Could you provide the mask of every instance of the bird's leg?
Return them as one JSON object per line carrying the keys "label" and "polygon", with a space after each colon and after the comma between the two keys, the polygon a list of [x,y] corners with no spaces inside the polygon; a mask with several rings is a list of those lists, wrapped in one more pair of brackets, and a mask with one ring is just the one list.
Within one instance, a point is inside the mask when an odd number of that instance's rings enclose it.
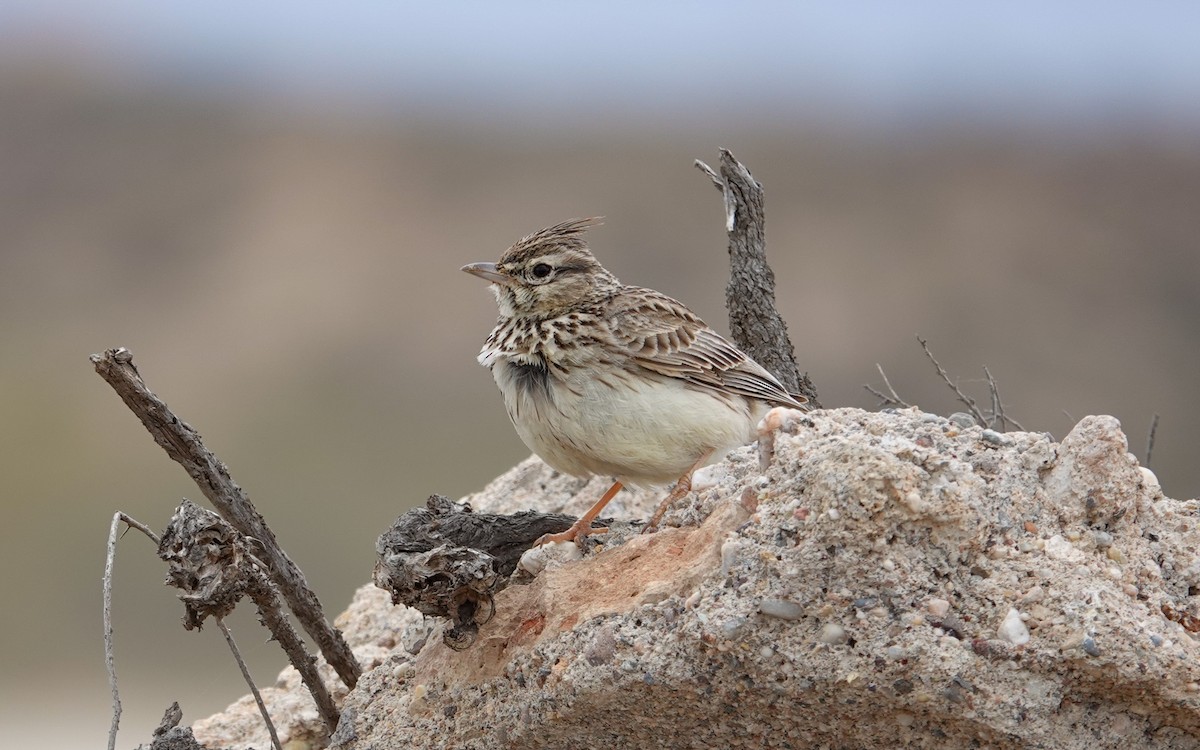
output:
{"label": "bird's leg", "polygon": [[692,483],[692,476],[697,469],[705,463],[712,454],[711,450],[705,452],[688,470],[685,474],[681,476],[669,494],[660,504],[642,532],[643,534],[656,532],[659,523],[666,512],[672,505],[691,491]]}
{"label": "bird's leg", "polygon": [[617,480],[606,492],[590,509],[569,528],[562,532],[543,535],[532,545],[535,547],[544,545],[552,542],[575,541],[577,545],[581,545],[586,536],[592,533],[606,532],[608,529],[592,529],[590,525],[603,509],[623,487],[621,482]]}

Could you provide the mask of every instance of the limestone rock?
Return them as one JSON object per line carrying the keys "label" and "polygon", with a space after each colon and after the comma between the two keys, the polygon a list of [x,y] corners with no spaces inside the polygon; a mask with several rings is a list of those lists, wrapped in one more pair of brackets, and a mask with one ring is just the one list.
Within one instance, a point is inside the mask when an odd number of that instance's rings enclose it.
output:
{"label": "limestone rock", "polygon": [[[880,414],[841,408],[788,419],[764,470],[754,447],[737,450],[667,517],[668,528],[544,570],[530,585],[511,586],[496,597],[497,613],[468,650],[454,653],[414,613],[390,607],[386,593],[364,587],[339,625],[368,668],[355,691],[338,695],[345,713],[332,743],[338,748],[550,748],[588,746],[635,748],[786,747],[1198,748],[1200,732],[1200,502],[1166,499],[1150,473],[1138,467],[1114,418],[1088,416],[1059,445],[1040,433],[992,434],[914,410]],[[468,501],[477,509],[505,513],[527,508],[579,513],[606,488],[606,479],[567,479],[530,458]],[[232,711],[195,725],[196,737],[209,746],[267,747],[260,719]],[[659,498],[656,492],[622,493],[607,514],[645,518]],[[275,716],[282,735],[304,737],[308,709]],[[303,691],[290,672],[272,692]]]}

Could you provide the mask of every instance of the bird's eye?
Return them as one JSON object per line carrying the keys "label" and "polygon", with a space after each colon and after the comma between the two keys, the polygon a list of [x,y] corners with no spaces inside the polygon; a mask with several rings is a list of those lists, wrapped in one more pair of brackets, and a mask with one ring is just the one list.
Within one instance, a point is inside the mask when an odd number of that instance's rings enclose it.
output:
{"label": "bird's eye", "polygon": [[537,278],[541,279],[549,276],[552,270],[551,266],[545,263],[537,263],[532,269],[532,274]]}

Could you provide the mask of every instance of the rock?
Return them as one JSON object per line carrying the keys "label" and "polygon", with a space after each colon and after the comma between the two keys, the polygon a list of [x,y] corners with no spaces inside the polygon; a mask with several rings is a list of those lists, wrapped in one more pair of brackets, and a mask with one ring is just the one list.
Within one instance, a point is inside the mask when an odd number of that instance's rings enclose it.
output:
{"label": "rock", "polygon": [[[667,528],[544,570],[530,585],[508,587],[496,597],[496,614],[466,651],[450,651],[435,631],[415,657],[403,647],[423,636],[421,617],[389,605],[386,592],[364,588],[338,623],[367,668],[356,690],[335,694],[345,714],[335,738],[343,750],[385,747],[557,748],[588,744],[628,748],[757,747],[1046,747],[1094,750],[1132,746],[1200,748],[1200,634],[1188,627],[1200,621],[1200,502],[1167,499],[1130,456],[1118,423],[1110,417],[1086,417],[1059,445],[1043,434],[1005,433],[1001,441],[912,409],[883,414],[841,408],[804,415],[774,437],[774,459],[761,470],[756,447],[736,451],[705,479],[711,484],[667,513]],[[526,508],[579,513],[608,486],[606,477],[586,483],[561,476],[531,458],[467,501],[480,510],[504,513]],[[252,703],[195,725],[196,737],[211,747],[269,746]],[[303,737],[316,712],[289,669],[278,686],[263,691],[285,742]],[[619,518],[646,517],[660,499],[657,492],[622,493],[605,512]]]}
{"label": "rock", "polygon": [[1030,633],[1017,610],[1010,608],[997,631],[999,638],[1017,646],[1022,646],[1030,641]]}

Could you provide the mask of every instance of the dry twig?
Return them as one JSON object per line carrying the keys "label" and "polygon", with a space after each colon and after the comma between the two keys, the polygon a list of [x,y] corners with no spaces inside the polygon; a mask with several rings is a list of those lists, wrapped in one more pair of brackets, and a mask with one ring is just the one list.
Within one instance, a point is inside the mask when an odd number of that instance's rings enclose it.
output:
{"label": "dry twig", "polygon": [[107,543],[105,569],[103,580],[103,621],[106,667],[111,693],[113,714],[111,719],[108,742],[108,750],[114,750],[122,711],[115,666],[112,615],[112,593],[116,546],[120,524],[125,523],[128,527],[137,529],[149,537],[157,545],[160,538],[147,527],[124,513],[119,511],[114,514]]}
{"label": "dry twig", "polygon": [[232,479],[225,464],[205,447],[199,434],[171,412],[167,405],[148,389],[133,362],[131,352],[119,347],[91,357],[96,370],[117,393],[143,424],[157,443],[184,468],[225,519],[245,536],[255,539],[261,546],[267,570],[298,620],[314,640],[323,655],[348,687],[353,687],[361,673],[361,668],[340,632],[327,621],[319,601],[307,584],[302,572],[280,547],[273,533],[244,492]]}
{"label": "dry twig", "polygon": [[735,343],[780,380],[789,391],[805,397],[813,407],[820,407],[815,387],[807,375],[800,371],[786,325],[775,304],[775,276],[766,260],[763,195],[762,187],[728,149],[720,149],[720,174],[698,159],[693,164],[705,173],[723,195],[731,266],[730,280],[725,291],[731,334]]}
{"label": "dry twig", "polygon": [[243,659],[230,630],[222,618],[217,617],[215,621],[225,638],[244,678],[249,687],[267,727],[273,745],[276,750],[283,750],[274,724],[270,717],[260,692],[249,671],[248,667]]}
{"label": "dry twig", "polygon": [[998,385],[987,366],[983,366],[983,370],[988,384],[992,402],[992,421],[996,422],[1001,432],[1008,430],[1006,425],[1011,425],[1022,432],[1026,429],[1018,422],[1006,414],[1002,400],[999,393]]}
{"label": "dry twig", "polygon": [[167,583],[181,590],[179,597],[185,607],[184,627],[188,629],[199,628],[208,616],[219,622],[232,611],[242,596],[248,596],[257,604],[260,620],[283,649],[312,695],[329,734],[337,727],[339,713],[312,659],[282,610],[274,587],[263,571],[265,566],[250,550],[250,542],[217,514],[183,500],[163,534],[157,554],[169,565]]}
{"label": "dry twig", "polygon": [[877,369],[888,391],[887,395],[869,385],[862,386],[868,391],[880,399],[879,407],[886,408],[910,408],[912,405],[904,401],[896,392],[881,365],[877,363]]}
{"label": "dry twig", "polygon": [[955,393],[959,401],[965,405],[980,425],[988,425],[989,421],[984,415],[974,400],[965,394],[949,376],[938,360],[933,355],[926,340],[918,336],[917,339],[929,360],[933,363],[939,376]]}
{"label": "dry twig", "polygon": [[1145,463],[1145,467],[1149,469],[1151,465],[1152,454],[1155,443],[1157,429],[1159,421],[1159,413],[1154,413],[1148,434]]}
{"label": "dry twig", "polygon": [[[934,366],[940,378],[956,394],[957,400],[969,409],[969,415],[963,416],[976,424],[1003,432],[1010,426],[1022,431],[1026,430],[1021,424],[1007,414],[999,392],[998,384],[987,366],[982,367],[988,388],[991,404],[990,411],[986,412],[953,381],[931,351],[926,340],[916,336],[927,358]],[[907,408],[913,406],[901,398],[895,390],[882,367],[878,363],[876,366],[887,390],[886,394],[868,384],[862,387],[880,400],[879,407],[890,408]]]}

